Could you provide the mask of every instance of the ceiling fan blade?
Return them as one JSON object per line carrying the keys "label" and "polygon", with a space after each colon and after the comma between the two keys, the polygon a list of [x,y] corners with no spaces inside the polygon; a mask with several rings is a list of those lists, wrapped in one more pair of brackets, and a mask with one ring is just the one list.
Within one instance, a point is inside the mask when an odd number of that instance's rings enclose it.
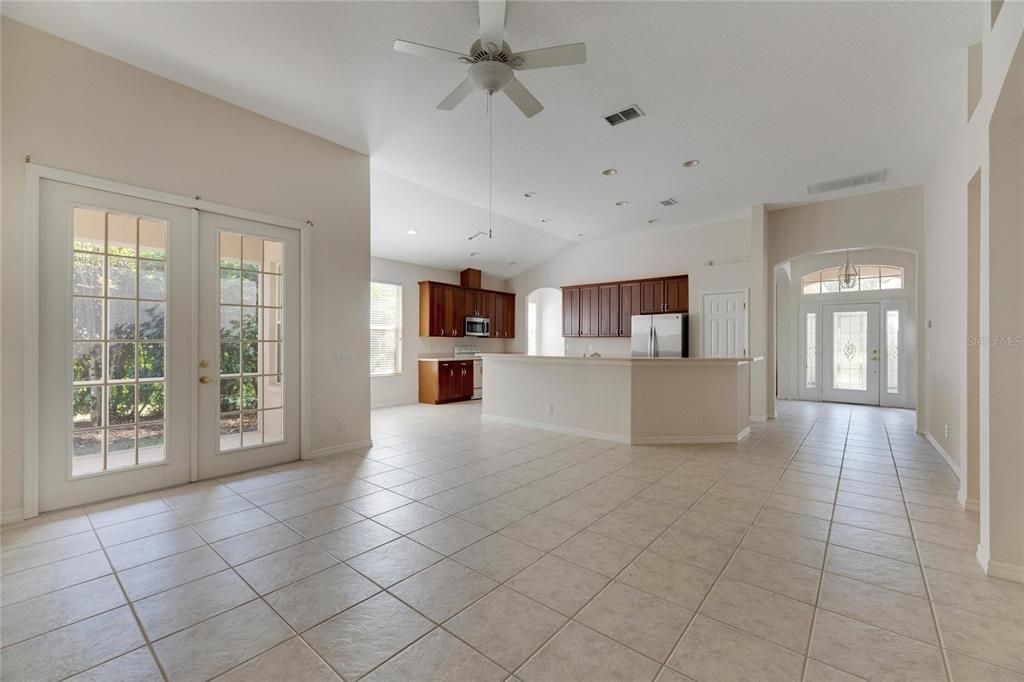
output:
{"label": "ceiling fan blade", "polygon": [[445,98],[435,107],[440,110],[452,110],[468,96],[476,87],[466,78]]}
{"label": "ceiling fan blade", "polygon": [[394,45],[394,50],[400,52],[408,53],[413,55],[445,60],[451,62],[457,62],[466,55],[441,48],[433,47],[403,40],[395,40]]}
{"label": "ceiling fan blade", "polygon": [[520,81],[514,79],[502,90],[522,112],[528,118],[532,117],[542,111],[544,107]]}
{"label": "ceiling fan blade", "polygon": [[513,55],[513,69],[522,70],[584,64],[586,60],[586,49],[584,43],[569,44],[520,52]]}
{"label": "ceiling fan blade", "polygon": [[494,45],[500,50],[503,44],[506,4],[505,0],[479,0],[479,12],[481,44],[485,47],[490,43]]}

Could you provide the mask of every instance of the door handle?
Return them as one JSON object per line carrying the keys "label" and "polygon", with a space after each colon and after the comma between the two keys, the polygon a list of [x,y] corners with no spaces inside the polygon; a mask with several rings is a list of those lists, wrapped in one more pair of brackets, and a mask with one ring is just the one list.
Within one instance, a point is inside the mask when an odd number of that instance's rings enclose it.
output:
{"label": "door handle", "polygon": [[210,383],[211,379],[208,376],[204,375],[199,377],[199,383],[204,385]]}

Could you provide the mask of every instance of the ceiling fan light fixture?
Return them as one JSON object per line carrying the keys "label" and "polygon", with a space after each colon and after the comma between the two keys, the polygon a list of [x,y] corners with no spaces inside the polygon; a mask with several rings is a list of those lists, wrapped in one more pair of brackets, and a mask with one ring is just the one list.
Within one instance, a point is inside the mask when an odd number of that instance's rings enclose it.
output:
{"label": "ceiling fan light fixture", "polygon": [[682,163],[683,167],[687,168],[691,168],[696,167],[700,165],[701,161],[697,159],[691,159]]}
{"label": "ceiling fan light fixture", "polygon": [[524,193],[524,197],[527,198],[534,198],[536,195],[536,193],[531,191],[529,192]]}
{"label": "ceiling fan light fixture", "polygon": [[624,200],[620,200],[615,203],[616,207],[624,207],[629,205],[629,201]]}
{"label": "ceiling fan light fixture", "polygon": [[603,175],[608,176],[613,176],[619,173],[618,169],[614,168],[608,168],[601,171],[602,176]]}
{"label": "ceiling fan light fixture", "polygon": [[514,74],[511,67],[501,62],[493,61],[482,61],[471,66],[468,73],[468,79],[476,87],[490,94],[504,90],[514,79]]}

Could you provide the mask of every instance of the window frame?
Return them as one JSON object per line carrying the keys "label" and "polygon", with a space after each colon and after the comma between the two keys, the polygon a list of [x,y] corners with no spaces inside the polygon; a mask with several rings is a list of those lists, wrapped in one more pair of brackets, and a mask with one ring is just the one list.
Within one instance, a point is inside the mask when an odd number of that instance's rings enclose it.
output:
{"label": "window frame", "polygon": [[[402,283],[384,280],[370,279],[371,290],[374,285],[383,285],[397,288],[396,305],[397,309],[395,315],[396,323],[394,327],[395,341],[395,352],[394,371],[375,373],[373,370],[372,355],[370,365],[370,379],[377,378],[399,376],[403,373],[402,359],[403,351],[403,302],[404,288]],[[372,333],[375,329],[389,331],[390,327],[374,326],[372,312],[373,298],[371,293],[370,300],[370,317],[368,331]]]}
{"label": "window frame", "polygon": [[[905,291],[905,267],[894,265],[864,264],[856,266],[859,272],[866,268],[879,273],[866,278],[877,281],[878,286],[874,288],[862,288],[863,277],[858,277],[856,288],[846,289],[839,287],[837,279],[824,279],[825,274],[838,274],[838,268],[834,267],[826,268],[804,274],[799,279],[799,290],[801,296],[814,296],[838,294],[862,293],[869,293],[876,294],[882,292]],[[882,279],[895,277],[895,275],[881,275],[882,269],[899,270],[900,287],[882,287]],[[823,286],[827,283],[836,283],[835,290],[825,291]],[[807,291],[808,287],[817,286],[818,291]]]}

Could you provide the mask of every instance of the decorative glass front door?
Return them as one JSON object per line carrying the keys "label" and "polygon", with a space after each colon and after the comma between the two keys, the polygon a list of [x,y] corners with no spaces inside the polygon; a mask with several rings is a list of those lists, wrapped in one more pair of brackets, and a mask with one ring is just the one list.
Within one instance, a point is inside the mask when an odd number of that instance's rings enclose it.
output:
{"label": "decorative glass front door", "polygon": [[879,303],[866,304],[839,304],[822,306],[822,358],[823,362],[822,399],[829,400],[879,405],[879,374],[881,359],[879,327]]}

